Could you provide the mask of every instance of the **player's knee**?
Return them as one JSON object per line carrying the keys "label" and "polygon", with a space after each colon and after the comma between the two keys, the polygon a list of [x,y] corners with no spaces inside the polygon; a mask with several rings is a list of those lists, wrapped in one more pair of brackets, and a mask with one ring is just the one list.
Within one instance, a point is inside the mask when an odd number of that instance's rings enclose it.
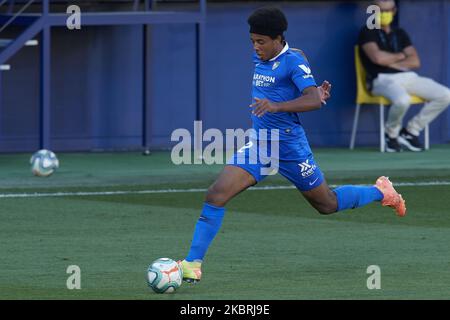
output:
{"label": "player's knee", "polygon": [[215,185],[211,185],[213,186],[210,186],[207,192],[205,201],[210,204],[216,206],[221,207],[225,206],[225,205],[227,201],[227,196],[225,190],[223,190],[219,187]]}

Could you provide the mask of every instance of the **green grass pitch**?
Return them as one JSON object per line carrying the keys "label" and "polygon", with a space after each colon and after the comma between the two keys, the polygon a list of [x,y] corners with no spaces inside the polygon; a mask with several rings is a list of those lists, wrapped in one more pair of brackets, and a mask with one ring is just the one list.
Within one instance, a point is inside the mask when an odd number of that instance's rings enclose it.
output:
{"label": "green grass pitch", "polygon": [[[207,188],[221,169],[221,165],[172,165],[169,152],[157,152],[147,158],[138,153],[58,154],[62,168],[49,178],[39,178],[31,176],[28,163],[30,154],[0,155],[0,258],[0,299],[144,299],[148,300],[209,299],[450,299],[450,146],[433,146],[430,151],[421,153],[382,154],[373,149],[362,149],[352,152],[342,149],[317,149],[315,157],[330,184],[373,184],[378,175],[387,175],[395,182],[418,183],[440,181],[448,184],[398,186],[407,202],[408,213],[405,218],[397,218],[392,210],[377,204],[328,216],[321,216],[312,209],[295,189],[245,191],[229,203],[222,228],[209,250],[204,263],[202,281],[196,285],[185,284],[173,295],[162,295],[151,292],[147,286],[145,276],[147,266],[158,257],[183,258],[188,251],[194,227],[204,199],[204,192],[138,194],[131,191],[174,189]],[[68,265],[78,265],[81,270],[81,290],[67,290]],[[366,283],[369,276],[366,271],[371,264],[381,268],[381,290],[368,290]],[[75,192],[119,191],[131,192],[119,195],[74,195]],[[69,192],[65,197],[30,197],[35,192]],[[280,175],[266,179],[261,185],[289,185]]]}

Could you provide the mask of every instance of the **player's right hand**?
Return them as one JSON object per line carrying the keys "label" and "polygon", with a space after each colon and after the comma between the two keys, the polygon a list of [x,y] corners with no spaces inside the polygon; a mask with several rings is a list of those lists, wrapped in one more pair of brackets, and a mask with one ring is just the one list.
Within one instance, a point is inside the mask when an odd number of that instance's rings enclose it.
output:
{"label": "player's right hand", "polygon": [[254,99],[256,102],[250,105],[250,108],[253,108],[252,113],[253,114],[258,117],[262,117],[265,113],[269,112],[270,113],[278,112],[279,111],[276,103],[272,102],[267,99],[260,99],[255,97]]}

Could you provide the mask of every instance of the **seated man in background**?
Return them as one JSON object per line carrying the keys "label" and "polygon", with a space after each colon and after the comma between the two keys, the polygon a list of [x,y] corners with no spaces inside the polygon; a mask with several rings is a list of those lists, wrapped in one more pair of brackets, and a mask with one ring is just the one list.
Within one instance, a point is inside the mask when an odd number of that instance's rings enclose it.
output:
{"label": "seated man in background", "polygon": [[[416,50],[412,44],[408,35],[403,29],[391,26],[393,18],[396,13],[396,6],[394,0],[376,0],[375,4],[381,8],[380,21],[381,29],[369,29],[365,26],[361,31],[358,40],[361,60],[367,73],[366,81],[369,89],[375,95],[384,96],[392,102],[385,125],[386,137],[386,152],[400,152],[403,147],[412,151],[422,151],[423,148],[418,138],[421,131],[442,112],[446,109],[450,102],[450,89],[428,78],[422,77],[410,70],[420,68],[420,61]],[[403,118],[410,106],[410,95],[416,95],[428,101],[419,113],[408,122],[407,126],[402,128]]]}

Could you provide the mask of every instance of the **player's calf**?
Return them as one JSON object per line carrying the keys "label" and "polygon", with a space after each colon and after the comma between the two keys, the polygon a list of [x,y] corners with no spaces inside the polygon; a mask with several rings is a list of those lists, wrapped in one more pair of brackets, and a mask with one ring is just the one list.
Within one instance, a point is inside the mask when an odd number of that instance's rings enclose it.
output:
{"label": "player's calf", "polygon": [[337,212],[337,206],[331,205],[320,205],[322,206],[317,206],[313,207],[318,211],[319,214],[324,215],[329,215],[334,213]]}
{"label": "player's calf", "polygon": [[320,186],[315,188],[311,190],[302,192],[303,196],[306,198],[313,208],[315,208],[319,214],[324,215],[328,215],[334,213],[338,211],[338,204],[336,194],[330,189],[326,183],[322,183]]}

